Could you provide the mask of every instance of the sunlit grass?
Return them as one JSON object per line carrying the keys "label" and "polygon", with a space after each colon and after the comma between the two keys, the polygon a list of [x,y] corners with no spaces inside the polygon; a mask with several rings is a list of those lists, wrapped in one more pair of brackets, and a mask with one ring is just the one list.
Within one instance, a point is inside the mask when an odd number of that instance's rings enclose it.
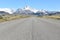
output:
{"label": "sunlit grass", "polygon": [[60,16],[56,15],[58,16],[53,15],[51,16],[43,16],[43,18],[47,18],[56,19],[60,20]]}
{"label": "sunlit grass", "polygon": [[14,15],[6,15],[1,17],[4,17],[0,19],[0,22],[8,21],[18,19],[30,17],[28,16],[16,15],[12,16]]}

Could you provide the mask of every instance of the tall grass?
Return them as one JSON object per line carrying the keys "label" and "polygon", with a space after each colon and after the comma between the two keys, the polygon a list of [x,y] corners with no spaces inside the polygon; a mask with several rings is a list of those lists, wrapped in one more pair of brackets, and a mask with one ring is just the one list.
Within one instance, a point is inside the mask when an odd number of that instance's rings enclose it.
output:
{"label": "tall grass", "polygon": [[4,16],[0,16],[0,22],[8,21],[17,19],[26,18],[30,16],[26,16],[18,15],[6,15]]}

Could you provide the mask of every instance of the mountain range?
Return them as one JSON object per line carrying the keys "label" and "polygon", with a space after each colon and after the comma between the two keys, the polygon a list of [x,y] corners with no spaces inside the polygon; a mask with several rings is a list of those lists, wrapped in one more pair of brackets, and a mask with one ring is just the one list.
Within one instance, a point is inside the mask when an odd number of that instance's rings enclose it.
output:
{"label": "mountain range", "polygon": [[8,8],[0,8],[0,16],[2,14],[6,15],[4,14],[9,14],[22,15],[40,15],[38,16],[45,15],[49,15],[60,14],[60,12],[58,11],[53,11],[41,10],[42,9],[39,10],[32,8],[28,6],[23,7],[25,8],[19,8],[16,10],[15,10]]}

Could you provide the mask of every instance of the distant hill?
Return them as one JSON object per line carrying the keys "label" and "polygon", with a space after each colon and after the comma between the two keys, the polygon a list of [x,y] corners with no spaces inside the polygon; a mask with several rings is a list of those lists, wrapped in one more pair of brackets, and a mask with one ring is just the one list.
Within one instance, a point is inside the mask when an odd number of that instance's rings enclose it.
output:
{"label": "distant hill", "polygon": [[0,11],[0,15],[9,15],[9,13],[4,11]]}

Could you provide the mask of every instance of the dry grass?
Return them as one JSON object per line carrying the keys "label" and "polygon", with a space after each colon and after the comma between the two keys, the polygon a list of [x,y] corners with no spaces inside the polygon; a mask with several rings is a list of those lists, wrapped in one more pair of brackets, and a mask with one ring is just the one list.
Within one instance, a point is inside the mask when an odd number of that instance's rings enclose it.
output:
{"label": "dry grass", "polygon": [[4,15],[2,19],[0,19],[0,22],[8,21],[18,19],[22,18],[26,18],[30,16],[24,16],[18,15],[14,16],[10,15],[6,15],[5,17]]}
{"label": "dry grass", "polygon": [[56,16],[52,15],[54,16],[43,16],[43,18],[48,18],[60,20],[60,16]]}

